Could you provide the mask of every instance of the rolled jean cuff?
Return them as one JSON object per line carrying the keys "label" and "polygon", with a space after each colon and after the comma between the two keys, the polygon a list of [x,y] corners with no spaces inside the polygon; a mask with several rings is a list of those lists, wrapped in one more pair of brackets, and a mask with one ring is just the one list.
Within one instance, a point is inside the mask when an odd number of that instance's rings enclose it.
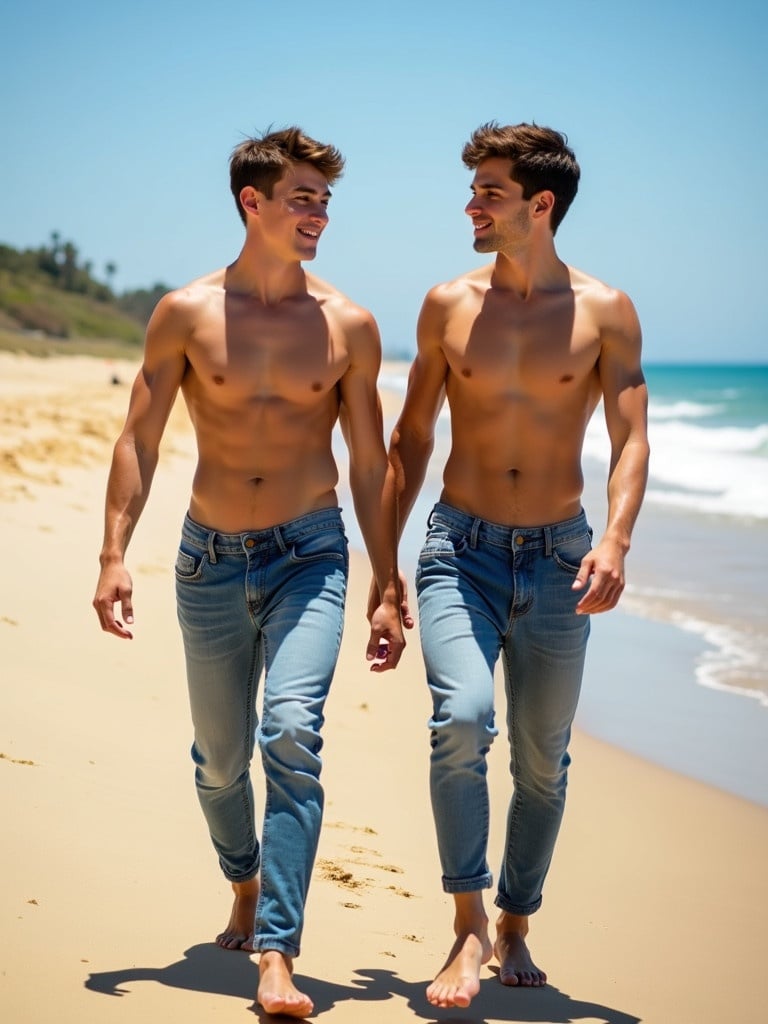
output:
{"label": "rolled jean cuff", "polygon": [[529,916],[537,911],[540,907],[542,903],[542,899],[541,895],[536,901],[526,905],[516,905],[502,895],[498,893],[494,901],[496,907],[507,913],[514,914],[520,916]]}
{"label": "rolled jean cuff", "polygon": [[300,950],[298,946],[281,940],[276,940],[267,936],[262,936],[254,935],[252,945],[253,952],[263,953],[269,951],[275,951],[288,957],[295,958],[299,956]]}
{"label": "rolled jean cuff", "polygon": [[245,874],[234,875],[225,869],[223,865],[220,864],[221,869],[226,881],[235,884],[244,884],[253,880],[258,877],[260,868],[258,864],[254,870]]}
{"label": "rolled jean cuff", "polygon": [[493,883],[493,877],[489,872],[467,879],[453,879],[442,876],[442,883],[443,891],[452,894],[472,892],[490,888]]}

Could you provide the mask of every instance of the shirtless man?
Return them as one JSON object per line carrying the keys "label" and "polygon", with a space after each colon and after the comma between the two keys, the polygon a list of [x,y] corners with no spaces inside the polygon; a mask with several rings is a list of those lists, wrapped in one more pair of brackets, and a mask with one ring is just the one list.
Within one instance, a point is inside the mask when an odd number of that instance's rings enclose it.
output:
{"label": "shirtless man", "polygon": [[[105,534],[95,605],[103,630],[130,640],[133,620],[132,581],[124,563],[126,550],[149,493],[164,428],[180,387],[196,433],[198,459],[176,564],[178,616],[184,641],[194,736],[193,754],[197,792],[224,875],[233,885],[234,903],[229,923],[216,940],[221,947],[260,952],[258,999],[265,1011],[303,1017],[312,1012],[312,1001],[292,983],[292,964],[299,951],[305,903],[321,825],[323,794],[319,779],[323,709],[340,646],[348,564],[347,544],[336,495],[338,475],[332,452],[332,430],[340,416],[350,456],[350,484],[356,512],[382,598],[373,613],[366,655],[375,673],[395,668],[403,649],[396,561],[396,512],[384,486],[388,465],[376,386],[382,348],[374,318],[326,283],[304,272],[301,261],[313,259],[327,220],[331,186],[344,170],[342,154],[292,128],[245,141],[233,151],[230,166],[232,192],[247,232],[243,248],[234,263],[162,298],[148,325],[143,363],[134,384],[125,425],[115,447],[106,496]],[[257,726],[266,784],[266,801],[261,844],[256,837],[250,767]],[[257,722],[256,689],[264,672],[261,720]]]}
{"label": "shirtless man", "polygon": [[[491,123],[476,130],[461,156],[474,176],[466,212],[473,222],[475,251],[496,253],[494,262],[429,291],[420,314],[417,351],[402,412],[393,434],[390,455],[397,476],[401,529],[422,483],[433,445],[435,422],[446,395],[451,413],[451,451],[444,469],[442,497],[433,510],[416,577],[422,647],[433,704],[431,727],[431,793],[445,891],[455,896],[455,941],[443,967],[426,992],[432,1005],[466,1007],[479,989],[480,966],[496,955],[503,985],[543,986],[547,975],[533,963],[526,944],[529,915],[537,910],[564,808],[570,728],[577,704],[591,615],[614,608],[624,587],[624,562],[647,477],[646,389],[640,361],[641,343],[637,314],[627,296],[560,261],[552,238],[578,188],[579,167],[563,136],[553,130],[525,124],[503,127]],[[496,901],[500,912],[492,945],[481,893],[493,883],[486,859],[489,812],[485,757],[495,734],[492,672],[500,654],[504,666],[513,787]],[[611,447],[607,526],[594,549],[582,505],[581,453],[586,426],[602,396]]]}

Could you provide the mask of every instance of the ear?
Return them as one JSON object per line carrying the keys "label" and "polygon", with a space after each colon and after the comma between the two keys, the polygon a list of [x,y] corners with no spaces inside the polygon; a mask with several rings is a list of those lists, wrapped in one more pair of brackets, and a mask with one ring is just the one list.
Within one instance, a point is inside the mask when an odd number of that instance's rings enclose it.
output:
{"label": "ear", "polygon": [[242,207],[246,214],[253,214],[258,215],[258,208],[260,193],[252,186],[247,186],[240,190],[239,199]]}
{"label": "ear", "polygon": [[546,216],[551,212],[554,207],[555,199],[554,194],[548,189],[537,194],[533,199],[532,216],[535,218]]}

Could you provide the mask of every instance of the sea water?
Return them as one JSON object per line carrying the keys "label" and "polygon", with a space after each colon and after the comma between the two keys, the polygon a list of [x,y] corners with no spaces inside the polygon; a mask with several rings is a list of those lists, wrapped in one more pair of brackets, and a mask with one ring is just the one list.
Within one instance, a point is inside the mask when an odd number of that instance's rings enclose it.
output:
{"label": "sea water", "polygon": [[[650,465],[647,491],[626,564],[627,586],[617,612],[595,617],[580,714],[594,733],[630,750],[751,799],[768,804],[768,365],[648,365]],[[437,423],[434,454],[402,540],[401,563],[411,582],[429,511],[440,493],[442,470],[450,445],[450,419],[445,408]],[[584,506],[598,539],[607,515],[606,484],[611,448],[600,406],[588,426],[584,447]],[[407,365],[386,366],[380,386],[399,395],[405,394]]]}

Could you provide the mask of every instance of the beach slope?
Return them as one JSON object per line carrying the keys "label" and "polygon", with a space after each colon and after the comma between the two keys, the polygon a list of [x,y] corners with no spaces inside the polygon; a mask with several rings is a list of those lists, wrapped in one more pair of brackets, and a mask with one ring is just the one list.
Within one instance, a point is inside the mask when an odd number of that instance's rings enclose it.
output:
{"label": "beach slope", "polygon": [[[96,581],[106,470],[135,367],[80,358],[39,360],[0,354],[0,529],[3,539],[0,616],[3,670],[0,691],[0,789],[4,818],[0,873],[0,1019],[17,1024],[76,1024],[176,1020],[191,1024],[258,1019],[255,957],[219,950],[212,941],[227,919],[231,895],[217,868],[196,800],[189,751],[191,737],[171,568],[192,467],[192,443],[181,411],[173,417],[151,499],[131,547],[129,562],[135,585],[135,640],[126,643],[101,633],[91,603]],[[327,802],[324,828],[310,895],[302,954],[296,965],[299,981],[315,1002],[314,1018],[332,1024],[422,1021],[646,1024],[763,1024],[768,995],[764,958],[768,947],[768,811],[640,760],[581,734],[575,735],[567,814],[540,913],[533,919],[530,946],[551,980],[544,990],[505,990],[490,965],[483,972],[480,994],[468,1011],[437,1011],[424,1000],[425,986],[439,969],[450,944],[451,906],[441,887],[427,791],[428,705],[417,636],[413,635],[398,672],[372,676],[365,665],[367,568],[354,557],[342,658],[328,705],[323,756]],[[491,867],[497,871],[508,785],[502,736],[489,759],[493,804]]]}

